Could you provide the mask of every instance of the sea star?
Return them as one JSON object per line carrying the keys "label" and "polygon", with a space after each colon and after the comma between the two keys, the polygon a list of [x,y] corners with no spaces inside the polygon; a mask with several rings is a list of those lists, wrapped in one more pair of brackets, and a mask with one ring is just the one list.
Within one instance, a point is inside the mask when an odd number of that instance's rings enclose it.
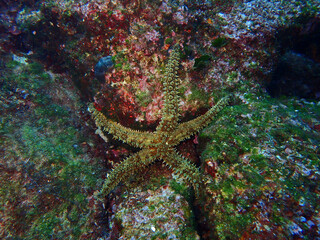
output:
{"label": "sea star", "polygon": [[97,133],[106,141],[103,131],[110,133],[116,138],[128,144],[143,149],[138,152],[131,155],[119,164],[114,167],[112,171],[108,174],[106,179],[100,192],[100,196],[108,194],[122,181],[126,180],[158,159],[160,159],[175,172],[185,177],[187,181],[191,183],[198,195],[202,182],[202,175],[198,168],[191,162],[178,153],[175,147],[181,142],[195,134],[210,123],[218,112],[228,104],[229,97],[222,98],[219,102],[203,115],[184,123],[178,123],[180,114],[178,107],[180,98],[177,89],[180,84],[177,73],[179,65],[179,49],[176,45],[170,55],[168,63],[166,67],[163,80],[164,102],[164,106],[161,111],[162,115],[160,122],[155,132],[142,132],[125,127],[118,123],[107,118],[90,103],[89,109],[98,128]]}

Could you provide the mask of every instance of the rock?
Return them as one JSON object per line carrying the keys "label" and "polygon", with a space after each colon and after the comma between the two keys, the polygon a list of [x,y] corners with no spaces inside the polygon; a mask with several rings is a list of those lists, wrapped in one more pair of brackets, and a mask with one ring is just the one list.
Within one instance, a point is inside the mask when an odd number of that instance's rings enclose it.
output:
{"label": "rock", "polygon": [[312,60],[305,56],[294,52],[288,52],[282,56],[277,66],[276,66],[273,78],[268,87],[268,90],[272,96],[279,96],[283,95],[290,96],[294,96],[304,98],[315,99],[320,97],[320,65],[316,63]]}
{"label": "rock", "polygon": [[155,190],[142,191],[137,189],[133,192],[122,195],[123,201],[113,209],[114,215],[111,223],[113,231],[121,226],[120,236],[117,236],[117,239],[201,239],[193,227],[193,215],[190,206],[183,196],[174,192],[169,186],[162,186]]}

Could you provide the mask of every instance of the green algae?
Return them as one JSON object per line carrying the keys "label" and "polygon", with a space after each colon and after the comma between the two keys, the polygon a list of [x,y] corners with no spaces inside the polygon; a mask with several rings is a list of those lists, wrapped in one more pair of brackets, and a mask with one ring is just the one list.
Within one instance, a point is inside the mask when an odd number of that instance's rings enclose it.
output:
{"label": "green algae", "polygon": [[188,101],[196,101],[194,100],[200,101],[205,103],[205,105],[208,105],[208,98],[204,90],[202,89],[197,88],[196,86],[192,86],[191,91],[191,93],[187,98]]}
{"label": "green algae", "polygon": [[227,39],[224,37],[219,37],[215,39],[211,42],[211,45],[216,48],[220,48],[226,46],[228,43],[228,39]]}
{"label": "green algae", "polygon": [[[319,107],[316,103],[295,99],[273,99],[251,93],[246,95],[247,104],[240,104],[225,109],[216,123],[203,130],[198,141],[206,142],[206,146],[202,152],[202,159],[209,159],[217,163],[216,175],[208,185],[208,190],[216,195],[212,202],[206,204],[211,207],[211,217],[214,221],[219,239],[240,238],[248,234],[249,229],[254,229],[251,234],[255,233],[268,235],[272,231],[283,237],[289,237],[288,224],[291,218],[287,214],[289,206],[294,215],[300,215],[298,209],[302,207],[312,215],[319,211],[317,203],[319,199],[318,188],[314,183],[312,172],[319,172],[319,155],[318,146],[320,142],[319,132],[312,129],[312,124],[319,122]],[[257,217],[261,211],[266,213],[268,224],[258,222]],[[300,227],[305,231],[311,231],[301,222]],[[301,206],[301,198],[305,203]]]}
{"label": "green algae", "polygon": [[194,67],[193,65],[194,70],[199,71],[205,68],[209,65],[209,63],[212,58],[210,55],[203,55],[197,58],[195,58]]}
{"label": "green algae", "polygon": [[[76,239],[88,231],[91,210],[88,206],[88,198],[97,185],[97,176],[99,169],[85,153],[80,145],[87,140],[75,127],[74,122],[79,121],[72,110],[55,99],[66,96],[54,95],[57,78],[52,78],[40,63],[23,64],[16,62],[10,62],[4,74],[6,78],[1,93],[1,108],[5,107],[5,113],[1,118],[0,131],[2,135],[1,142],[5,150],[1,153],[2,161],[5,170],[0,179],[1,185],[0,189],[1,201],[1,215],[4,220],[5,237],[9,237],[28,239],[48,239],[52,238],[59,239]],[[74,97],[68,96],[69,101]],[[10,181],[13,177],[16,181]]]}

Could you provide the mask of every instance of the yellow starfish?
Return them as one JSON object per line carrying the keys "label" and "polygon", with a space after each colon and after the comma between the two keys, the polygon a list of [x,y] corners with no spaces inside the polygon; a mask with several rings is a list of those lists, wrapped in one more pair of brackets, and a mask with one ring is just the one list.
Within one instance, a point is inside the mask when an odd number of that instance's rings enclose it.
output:
{"label": "yellow starfish", "polygon": [[219,102],[203,115],[184,123],[178,124],[180,114],[178,107],[180,98],[177,89],[180,83],[177,74],[179,63],[179,48],[176,46],[171,52],[164,76],[163,80],[164,102],[164,106],[162,110],[162,118],[155,132],[141,132],[125,127],[118,123],[108,119],[91,104],[89,108],[98,128],[98,134],[106,141],[103,131],[110,133],[116,138],[128,144],[143,149],[138,152],[129,156],[112,170],[107,177],[100,192],[101,195],[108,194],[122,181],[127,179],[132,176],[137,172],[145,168],[159,158],[174,171],[180,175],[184,176],[188,182],[192,184],[197,195],[202,184],[202,174],[196,166],[177,152],[175,147],[181,142],[195,134],[210,123],[218,112],[228,104],[229,97],[222,98]]}

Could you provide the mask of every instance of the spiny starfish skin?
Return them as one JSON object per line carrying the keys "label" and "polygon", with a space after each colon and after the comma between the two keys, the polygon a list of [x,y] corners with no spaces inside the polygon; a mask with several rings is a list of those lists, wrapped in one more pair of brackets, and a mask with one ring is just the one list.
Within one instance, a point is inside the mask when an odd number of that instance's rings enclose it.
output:
{"label": "spiny starfish skin", "polygon": [[181,142],[195,134],[208,125],[213,119],[219,111],[228,105],[229,97],[222,98],[219,102],[203,115],[184,123],[179,124],[179,95],[177,91],[180,81],[177,75],[179,64],[179,50],[176,46],[172,51],[166,68],[163,80],[164,102],[164,106],[162,109],[162,117],[158,126],[155,132],[142,132],[125,127],[118,123],[107,118],[100,112],[94,108],[93,104],[89,105],[89,109],[98,128],[98,134],[104,139],[106,139],[103,132],[107,132],[113,135],[115,139],[118,139],[132,146],[141,148],[142,150],[128,157],[114,168],[108,175],[100,192],[100,196],[108,194],[121,182],[126,180],[158,159],[160,159],[175,172],[185,177],[188,182],[192,184],[197,195],[203,183],[201,173],[195,165],[178,153],[175,147]]}

